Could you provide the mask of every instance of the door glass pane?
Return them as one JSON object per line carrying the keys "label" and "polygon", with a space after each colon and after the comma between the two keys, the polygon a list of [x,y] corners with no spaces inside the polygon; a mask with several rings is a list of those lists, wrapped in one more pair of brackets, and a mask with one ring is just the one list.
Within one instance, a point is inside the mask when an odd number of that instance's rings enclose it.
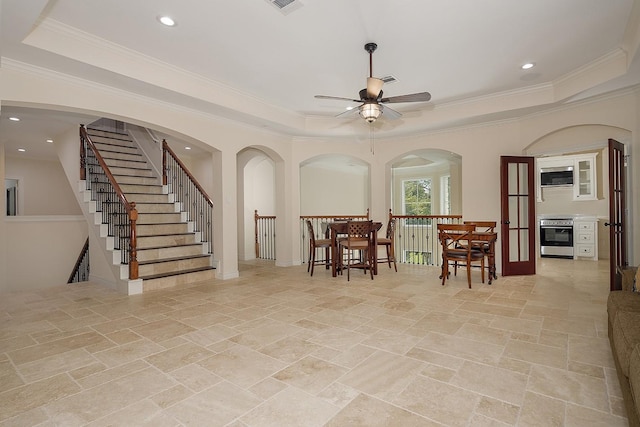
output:
{"label": "door glass pane", "polygon": [[529,250],[529,246],[528,229],[522,229],[524,230],[520,230],[520,261],[528,261],[530,258]]}
{"label": "door glass pane", "polygon": [[509,230],[509,262],[515,262],[519,261],[518,244],[518,230]]}
{"label": "door glass pane", "polygon": [[512,195],[513,194],[517,194],[518,184],[518,164],[512,163],[508,163],[508,194]]}
{"label": "door glass pane", "polygon": [[528,165],[525,163],[520,163],[518,168],[519,174],[519,180],[518,178],[519,185],[519,189],[518,194],[523,195],[528,195]]}
{"label": "door glass pane", "polygon": [[519,227],[522,228],[527,228],[529,227],[528,220],[528,214],[529,202],[527,197],[520,197],[519,199],[520,203],[519,210],[520,208],[519,216],[520,220]]}
{"label": "door glass pane", "polygon": [[519,197],[515,196],[511,196],[508,198],[509,202],[509,228],[519,228],[520,224],[518,216],[520,211],[518,205]]}

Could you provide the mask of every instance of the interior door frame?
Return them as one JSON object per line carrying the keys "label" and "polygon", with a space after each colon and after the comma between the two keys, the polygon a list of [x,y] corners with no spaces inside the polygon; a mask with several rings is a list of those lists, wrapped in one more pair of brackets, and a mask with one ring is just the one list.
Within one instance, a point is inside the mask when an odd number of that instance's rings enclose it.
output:
{"label": "interior door frame", "polygon": [[626,173],[624,149],[624,144],[609,138],[608,143],[609,171],[609,221],[604,224],[609,227],[610,264],[609,262],[610,276],[610,290],[620,290],[622,283],[621,273],[624,268],[628,266],[627,241],[627,233],[626,218],[627,214],[626,203]]}
{"label": "interior door frame", "polygon": [[[501,224],[502,272],[503,276],[518,275],[531,275],[536,273],[536,235],[537,223],[535,214],[536,204],[535,179],[535,158],[530,156],[500,156],[501,215]],[[526,193],[520,193],[519,189],[517,193],[510,194],[509,164],[526,164]],[[518,224],[511,224],[510,199],[515,197],[518,211],[516,215]],[[516,236],[515,241],[517,245],[518,261],[510,261],[512,235],[515,230]],[[520,255],[524,244],[527,244],[528,259],[522,260]],[[516,177],[517,182],[514,188],[520,189],[524,187],[520,181],[521,175],[518,173]],[[525,229],[528,242],[522,242],[520,237]],[[525,197],[527,201],[526,209],[521,209],[521,202]],[[521,213],[525,213],[527,217],[525,222],[525,218],[521,218]]]}

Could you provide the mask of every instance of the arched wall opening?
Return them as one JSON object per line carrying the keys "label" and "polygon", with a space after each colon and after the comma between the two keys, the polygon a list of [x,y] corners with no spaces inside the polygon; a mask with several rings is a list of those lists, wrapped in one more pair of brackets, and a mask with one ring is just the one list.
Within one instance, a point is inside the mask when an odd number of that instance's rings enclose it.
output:
{"label": "arched wall opening", "polygon": [[238,165],[237,169],[238,201],[238,254],[239,260],[251,260],[256,258],[255,249],[255,236],[254,219],[255,211],[262,216],[277,216],[276,201],[276,165],[273,159],[266,153],[259,149],[251,147],[240,151],[237,156]]}
{"label": "arched wall opening", "polygon": [[[536,213],[538,217],[553,215],[584,216],[594,216],[598,219],[597,230],[598,259],[609,259],[609,230],[604,224],[608,222],[609,212],[609,192],[608,139],[614,139],[624,144],[626,154],[630,154],[633,136],[631,131],[619,127],[600,124],[586,124],[561,128],[540,137],[523,149],[524,154],[539,158],[587,154],[591,153],[595,154],[595,199],[578,200],[573,197],[573,189],[569,187],[563,187],[538,189],[539,193],[537,198]],[[628,237],[632,235],[633,206],[631,200],[634,184],[632,178],[632,164],[628,161],[626,169],[627,213]],[[632,248],[630,244],[629,249],[630,256]]]}
{"label": "arched wall opening", "polygon": [[[455,153],[438,149],[423,149],[402,154],[388,163],[388,173],[391,184],[391,192],[390,196],[392,212],[399,215],[449,215],[462,214],[462,157]],[[423,200],[420,208],[416,208],[414,203],[417,198]]]}

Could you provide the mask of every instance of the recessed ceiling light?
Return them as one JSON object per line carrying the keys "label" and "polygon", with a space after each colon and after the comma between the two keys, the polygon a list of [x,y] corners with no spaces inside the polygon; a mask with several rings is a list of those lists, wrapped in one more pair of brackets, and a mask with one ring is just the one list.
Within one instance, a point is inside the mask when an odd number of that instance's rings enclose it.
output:
{"label": "recessed ceiling light", "polygon": [[353,109],[355,107],[351,106],[349,106],[345,108],[347,109],[345,110],[349,111]]}
{"label": "recessed ceiling light", "polygon": [[22,148],[18,148],[18,151],[21,152],[26,152],[26,149]]}
{"label": "recessed ceiling light", "polygon": [[161,16],[157,18],[163,25],[171,27],[176,25],[175,21],[170,17],[168,16]]}
{"label": "recessed ceiling light", "polygon": [[51,139],[47,139],[46,142],[49,143],[53,143],[53,140]]}
{"label": "recessed ceiling light", "polygon": [[20,121],[20,118],[16,117],[9,117],[9,120],[14,121]]}
{"label": "recessed ceiling light", "polygon": [[535,63],[526,63],[521,66],[521,67],[524,71],[525,70],[533,68],[535,65]]}
{"label": "recessed ceiling light", "polygon": [[186,145],[185,150],[191,150],[191,147],[187,146]]}

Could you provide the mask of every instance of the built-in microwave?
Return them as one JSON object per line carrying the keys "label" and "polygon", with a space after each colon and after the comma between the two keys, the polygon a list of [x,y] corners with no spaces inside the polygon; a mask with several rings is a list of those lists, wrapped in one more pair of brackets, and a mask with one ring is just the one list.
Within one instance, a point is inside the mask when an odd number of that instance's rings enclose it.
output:
{"label": "built-in microwave", "polygon": [[541,168],[540,173],[540,184],[542,187],[559,186],[572,186],[574,182],[573,166],[566,166],[561,167],[549,167]]}

